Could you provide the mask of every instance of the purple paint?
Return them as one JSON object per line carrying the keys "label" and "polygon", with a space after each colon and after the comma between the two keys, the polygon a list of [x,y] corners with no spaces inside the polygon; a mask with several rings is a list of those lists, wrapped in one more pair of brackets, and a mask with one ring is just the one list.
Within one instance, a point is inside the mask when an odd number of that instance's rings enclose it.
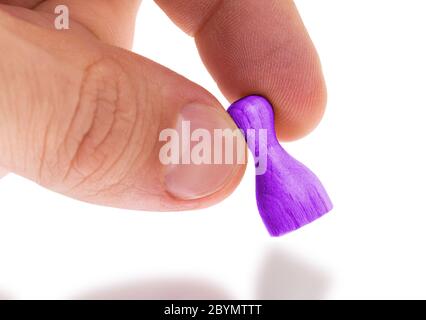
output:
{"label": "purple paint", "polygon": [[[259,152],[262,148],[266,150],[267,165],[265,173],[256,175],[256,195],[259,212],[271,236],[280,236],[297,229],[320,217],[332,209],[332,204],[324,188],[318,178],[305,166],[290,156],[282,147],[276,137],[274,123],[274,113],[271,105],[264,97],[252,95],[237,101],[229,107],[228,112],[234,120],[237,125],[246,134],[248,129],[254,129],[256,136],[254,143],[247,143],[255,159],[259,156]],[[260,129],[267,129],[267,146],[260,145],[266,141],[259,141],[258,134]]]}

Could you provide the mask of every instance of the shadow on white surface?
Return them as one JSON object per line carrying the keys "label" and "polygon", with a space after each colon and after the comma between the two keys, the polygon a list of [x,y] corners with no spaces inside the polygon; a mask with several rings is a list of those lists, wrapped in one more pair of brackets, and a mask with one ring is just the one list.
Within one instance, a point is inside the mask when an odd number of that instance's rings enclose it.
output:
{"label": "shadow on white surface", "polygon": [[[291,254],[278,248],[272,248],[267,253],[262,263],[260,271],[253,281],[256,290],[255,299],[278,299],[283,300],[306,299],[325,299],[331,283],[330,275],[297,255]],[[177,278],[175,279],[141,280],[130,283],[118,285],[97,290],[76,297],[76,299],[91,300],[144,300],[148,299],[155,300],[159,299],[182,300],[224,300],[235,299],[226,291],[204,280],[187,278]]]}
{"label": "shadow on white surface", "polygon": [[201,280],[189,279],[171,279],[169,280],[161,280],[135,281],[135,283],[129,283],[99,290],[75,298],[87,300],[158,300],[162,299],[169,300],[190,300],[194,299],[199,300],[227,300],[232,298],[223,290]]}
{"label": "shadow on white surface", "polygon": [[8,300],[12,300],[11,297],[9,297],[0,292],[0,301]]}
{"label": "shadow on white surface", "polygon": [[310,300],[325,299],[331,283],[331,279],[330,275],[309,262],[298,256],[277,248],[271,248],[267,254],[261,267],[257,289],[256,299],[287,300],[306,299]]}

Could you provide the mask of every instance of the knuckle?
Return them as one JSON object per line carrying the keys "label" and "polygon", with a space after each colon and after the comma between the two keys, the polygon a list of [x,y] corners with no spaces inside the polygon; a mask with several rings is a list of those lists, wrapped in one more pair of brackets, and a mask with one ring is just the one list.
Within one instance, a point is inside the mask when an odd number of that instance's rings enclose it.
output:
{"label": "knuckle", "polygon": [[61,148],[60,153],[67,169],[63,177],[64,185],[75,187],[85,183],[97,186],[95,189],[104,188],[109,184],[116,184],[126,173],[126,165],[135,157],[137,152],[132,147],[132,141],[136,135],[138,108],[136,92],[128,76],[119,63],[112,59],[104,58],[91,65],[86,69],[81,85],[78,102],[75,108]]}

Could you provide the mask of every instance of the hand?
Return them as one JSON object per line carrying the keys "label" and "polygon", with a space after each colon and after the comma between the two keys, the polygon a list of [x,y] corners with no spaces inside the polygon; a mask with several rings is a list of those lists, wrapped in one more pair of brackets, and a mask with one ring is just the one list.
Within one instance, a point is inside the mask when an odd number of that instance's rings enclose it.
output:
{"label": "hand", "polygon": [[[7,170],[31,179],[50,189],[84,201],[125,208],[152,210],[181,210],[208,206],[225,198],[239,184],[245,165],[197,165],[163,167],[158,158],[160,148],[159,133],[163,128],[173,128],[179,119],[187,119],[197,126],[211,130],[215,128],[235,128],[233,122],[215,98],[204,89],[160,65],[128,51],[131,45],[138,0],[47,0],[0,0],[0,165]],[[317,54],[292,1],[286,0],[259,1],[255,0],[157,0],[158,4],[177,25],[195,38],[202,59],[224,94],[231,101],[253,93],[265,95],[275,106],[277,132],[280,139],[296,139],[306,134],[316,126],[324,111],[326,91]],[[61,3],[69,7],[72,29],[59,31],[54,28],[54,8]]]}

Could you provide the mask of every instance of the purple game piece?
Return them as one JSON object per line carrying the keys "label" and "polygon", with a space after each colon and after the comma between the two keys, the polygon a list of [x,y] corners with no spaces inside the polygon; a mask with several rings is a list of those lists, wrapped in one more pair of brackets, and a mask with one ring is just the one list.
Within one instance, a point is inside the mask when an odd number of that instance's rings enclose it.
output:
{"label": "purple game piece", "polygon": [[[276,137],[274,122],[274,113],[271,105],[264,97],[253,95],[237,101],[229,107],[228,112],[240,129],[244,132],[248,145],[256,162],[256,195],[259,212],[271,236],[279,236],[285,234],[301,227],[320,217],[332,209],[332,204],[326,192],[318,178],[305,166],[290,156],[282,147]],[[261,163],[262,155],[265,160]]]}

